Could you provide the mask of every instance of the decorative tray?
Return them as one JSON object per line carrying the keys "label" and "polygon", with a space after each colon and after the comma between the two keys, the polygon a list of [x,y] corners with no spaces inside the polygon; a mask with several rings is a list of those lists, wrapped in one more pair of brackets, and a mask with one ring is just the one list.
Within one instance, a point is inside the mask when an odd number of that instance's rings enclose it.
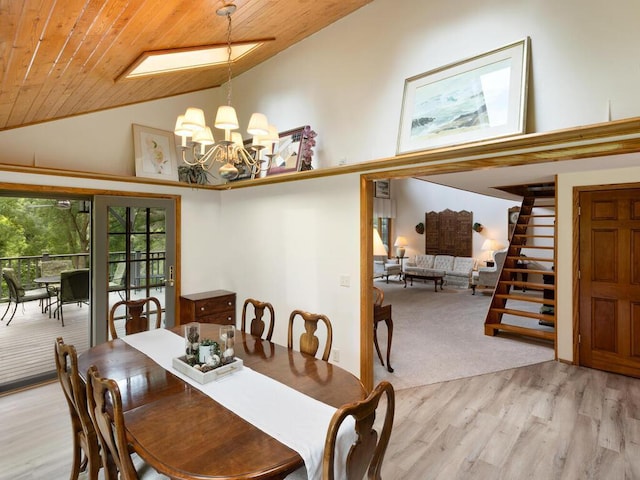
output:
{"label": "decorative tray", "polygon": [[200,383],[205,384],[219,379],[242,369],[243,367],[243,363],[242,359],[236,357],[232,362],[216,367],[211,370],[204,372],[190,365],[186,361],[186,356],[180,356],[182,357],[173,358],[172,363],[175,369]]}

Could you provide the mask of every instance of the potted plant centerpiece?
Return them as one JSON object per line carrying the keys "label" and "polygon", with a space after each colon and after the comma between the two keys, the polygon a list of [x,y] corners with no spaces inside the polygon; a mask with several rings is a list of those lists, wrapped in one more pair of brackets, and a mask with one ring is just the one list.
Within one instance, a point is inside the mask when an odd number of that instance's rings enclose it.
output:
{"label": "potted plant centerpiece", "polygon": [[204,372],[219,366],[221,362],[221,353],[219,344],[211,339],[205,338],[200,342],[199,349],[199,358],[200,370]]}

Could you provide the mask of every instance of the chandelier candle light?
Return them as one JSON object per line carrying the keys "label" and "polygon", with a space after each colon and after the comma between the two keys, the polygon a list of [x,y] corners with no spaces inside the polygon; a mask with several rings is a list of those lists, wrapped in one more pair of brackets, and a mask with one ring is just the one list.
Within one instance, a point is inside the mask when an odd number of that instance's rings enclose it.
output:
{"label": "chandelier candle light", "polygon": [[[238,132],[231,132],[239,128],[236,112],[231,103],[231,67],[232,63],[231,22],[231,16],[237,8],[233,3],[227,3],[215,12],[221,16],[226,16],[228,21],[227,37],[228,69],[227,94],[227,105],[219,106],[213,127],[224,130],[224,139],[216,141],[210,127],[206,125],[203,109],[188,107],[185,114],[177,117],[174,133],[181,138],[182,161],[189,166],[200,165],[204,170],[209,171],[215,163],[222,163],[219,172],[220,176],[226,180],[232,180],[239,176],[239,166],[250,171],[255,174],[260,170],[260,151],[268,145],[278,142],[277,129],[269,124],[266,116],[261,113],[253,113],[250,119],[247,131],[253,138],[252,150],[256,151],[255,156],[245,149],[242,135]],[[272,139],[274,131],[276,140]],[[191,155],[186,154],[191,149]],[[186,140],[191,137],[191,141]]]}

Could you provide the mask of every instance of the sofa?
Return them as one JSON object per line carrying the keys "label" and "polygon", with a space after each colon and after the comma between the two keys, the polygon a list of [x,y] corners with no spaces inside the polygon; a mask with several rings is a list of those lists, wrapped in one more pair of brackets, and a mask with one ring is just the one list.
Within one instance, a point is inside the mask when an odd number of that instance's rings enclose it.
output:
{"label": "sofa", "polygon": [[475,259],[471,257],[459,257],[448,255],[441,255],[421,254],[416,256],[405,264],[404,272],[420,275],[442,275],[446,285],[468,288],[471,283],[472,273],[476,265]]}

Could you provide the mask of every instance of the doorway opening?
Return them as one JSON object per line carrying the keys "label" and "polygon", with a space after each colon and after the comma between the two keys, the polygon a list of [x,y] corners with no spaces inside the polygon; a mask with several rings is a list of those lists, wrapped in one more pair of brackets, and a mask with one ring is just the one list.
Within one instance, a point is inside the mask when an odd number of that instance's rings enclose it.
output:
{"label": "doorway opening", "polygon": [[90,293],[91,243],[91,198],[87,196],[50,194],[30,192],[1,192],[0,197],[0,268],[2,275],[0,282],[0,358],[0,392],[22,387],[55,377],[55,366],[51,348],[57,337],[64,335],[67,342],[74,344],[80,353],[89,347],[91,322]]}

